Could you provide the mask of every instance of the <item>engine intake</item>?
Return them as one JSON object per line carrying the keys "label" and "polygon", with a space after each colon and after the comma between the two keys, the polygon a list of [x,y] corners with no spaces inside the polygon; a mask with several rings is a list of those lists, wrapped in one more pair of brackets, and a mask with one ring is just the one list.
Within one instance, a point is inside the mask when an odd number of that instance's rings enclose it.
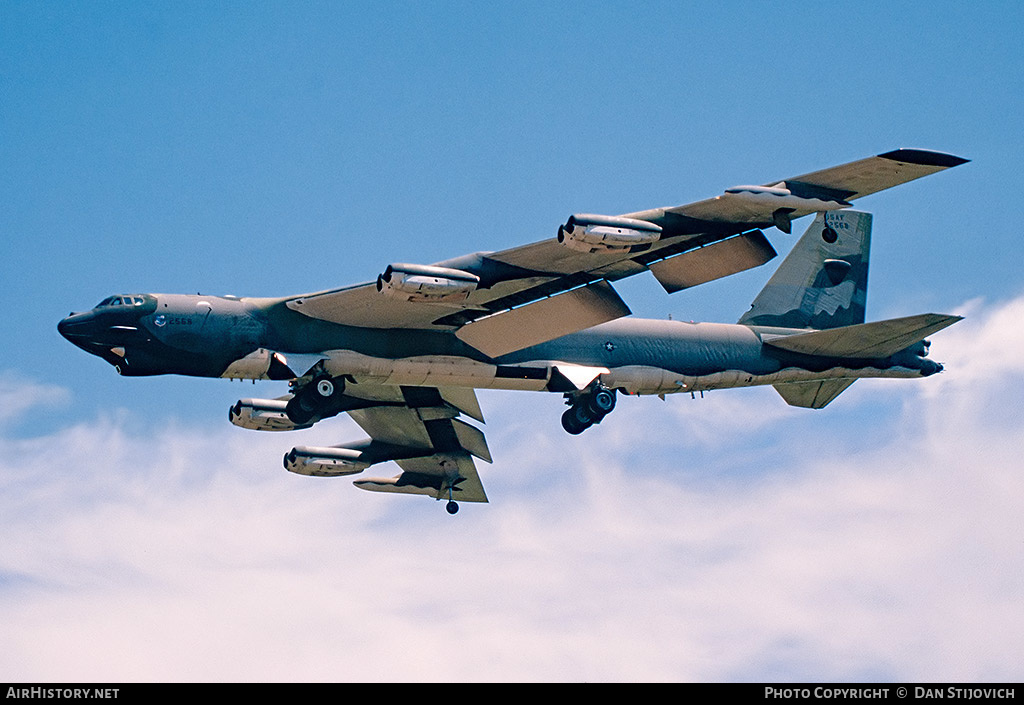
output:
{"label": "engine intake", "polygon": [[406,301],[441,302],[465,300],[478,287],[480,280],[478,276],[461,270],[429,265],[390,264],[377,279],[377,290],[387,296]]}
{"label": "engine intake", "polygon": [[639,245],[648,245],[660,239],[662,231],[661,227],[651,222],[623,217],[588,214],[573,214],[558,230],[557,241],[574,250],[589,253],[625,251]]}

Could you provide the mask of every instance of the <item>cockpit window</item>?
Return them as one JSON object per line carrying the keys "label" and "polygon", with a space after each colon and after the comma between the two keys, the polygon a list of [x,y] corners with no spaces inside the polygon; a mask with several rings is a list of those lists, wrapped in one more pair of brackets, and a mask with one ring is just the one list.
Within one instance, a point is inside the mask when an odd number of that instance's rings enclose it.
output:
{"label": "cockpit window", "polygon": [[96,308],[125,305],[128,306],[140,306],[144,304],[145,299],[141,296],[113,296],[105,299],[98,304]]}

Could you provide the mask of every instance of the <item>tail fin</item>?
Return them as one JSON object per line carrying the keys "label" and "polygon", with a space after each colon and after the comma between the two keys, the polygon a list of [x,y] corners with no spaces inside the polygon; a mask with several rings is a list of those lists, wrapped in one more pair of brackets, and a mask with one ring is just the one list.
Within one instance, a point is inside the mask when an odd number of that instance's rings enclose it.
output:
{"label": "tail fin", "polygon": [[740,318],[739,324],[793,328],[827,329],[864,323],[865,315],[872,214],[848,209],[818,213],[810,226],[754,301],[750,310]]}

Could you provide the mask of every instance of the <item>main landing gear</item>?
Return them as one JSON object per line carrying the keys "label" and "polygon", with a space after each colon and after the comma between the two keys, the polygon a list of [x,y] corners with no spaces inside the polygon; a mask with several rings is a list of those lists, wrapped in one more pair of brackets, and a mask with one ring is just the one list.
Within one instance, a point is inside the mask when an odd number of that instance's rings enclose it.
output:
{"label": "main landing gear", "polygon": [[305,424],[317,417],[324,418],[336,412],[343,395],[345,380],[341,377],[332,377],[324,375],[313,380],[299,389],[288,403],[286,409],[286,413],[290,420],[298,424]]}
{"label": "main landing gear", "polygon": [[616,402],[616,391],[601,384],[596,383],[583,392],[565,394],[566,402],[570,407],[562,414],[561,422],[564,429],[570,434],[578,435],[591,426],[600,422],[609,413],[614,409]]}

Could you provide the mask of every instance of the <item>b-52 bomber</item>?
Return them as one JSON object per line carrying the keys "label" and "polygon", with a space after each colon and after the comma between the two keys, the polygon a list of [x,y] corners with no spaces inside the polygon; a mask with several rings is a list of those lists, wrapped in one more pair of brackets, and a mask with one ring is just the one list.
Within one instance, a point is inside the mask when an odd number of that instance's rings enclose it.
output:
{"label": "b-52 bomber", "polygon": [[[357,474],[378,463],[394,461],[402,471],[396,477],[357,479],[354,485],[370,491],[419,494],[442,500],[453,515],[462,502],[488,501],[472,458],[492,462],[483,432],[461,417],[484,421],[474,388],[542,391],[563,395],[567,406],[560,420],[567,433],[580,434],[613,411],[618,394],[659,395],[771,384],[790,405],[821,409],[859,378],[918,378],[940,372],[943,366],[927,358],[929,335],[959,320],[957,316],[929,314],[865,323],[865,311],[872,215],[849,208],[855,199],[967,162],[963,158],[930,151],[901,149],[781,181],[726,189],[722,195],[690,204],[618,215],[574,214],[551,238],[498,252],[480,252],[428,265],[392,263],[370,283],[282,298],[157,294],[117,295],[59,322],[58,331],[73,344],[108,361],[124,376],[172,375],[289,381],[289,393],[276,399],[241,399],[229,409],[232,424],[266,432],[303,429],[345,411],[369,437],[331,447],[296,446],[284,455],[284,468],[297,474],[328,477]],[[814,220],[737,324],[634,319],[611,283],[648,270],[669,294],[761,265],[777,256],[762,230],[773,226],[789,234],[793,220],[814,213]]]}

